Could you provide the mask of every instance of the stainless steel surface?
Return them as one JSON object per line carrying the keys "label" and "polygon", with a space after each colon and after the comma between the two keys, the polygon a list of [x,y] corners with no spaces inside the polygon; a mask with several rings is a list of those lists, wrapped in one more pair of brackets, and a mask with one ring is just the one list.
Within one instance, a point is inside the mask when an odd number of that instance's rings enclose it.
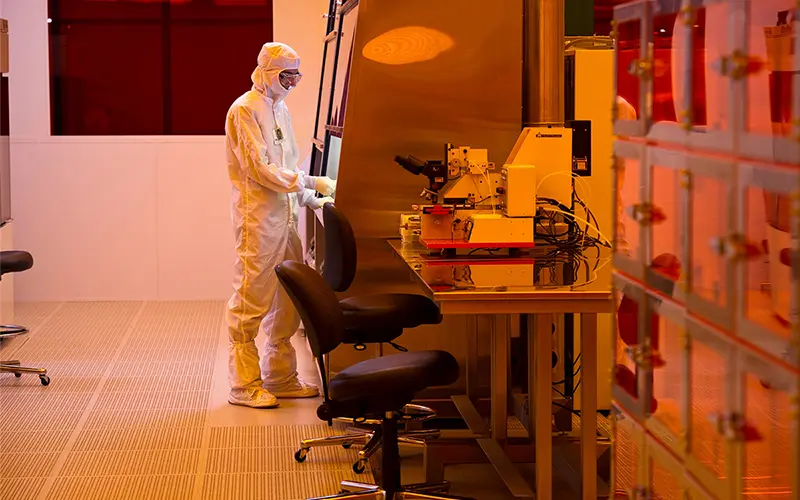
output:
{"label": "stainless steel surface", "polygon": [[[16,377],[20,377],[22,373],[29,374],[34,374],[39,376],[42,385],[49,385],[50,379],[47,375],[47,368],[22,366],[20,360],[0,360],[0,373],[13,373]],[[30,330],[27,327],[19,325],[0,325],[0,346],[3,341],[15,337],[29,334]]]}
{"label": "stainless steel surface", "polygon": [[466,347],[467,351],[466,356],[466,396],[469,402],[478,396],[479,390],[480,373],[478,367],[479,352],[478,323],[477,317],[468,317],[466,320]]}
{"label": "stainless steel surface", "polygon": [[353,500],[386,500],[386,493],[380,490],[374,489],[372,491],[361,493],[343,493],[341,494],[323,497],[316,497],[307,500],[325,500],[330,499]]}
{"label": "stainless steel surface", "polygon": [[426,483],[420,483],[404,486],[402,491],[395,494],[389,499],[384,491],[380,489],[375,485],[350,481],[342,481],[340,484],[341,488],[344,493],[332,496],[308,500],[339,499],[377,499],[399,500],[404,498],[417,499],[470,500],[469,498],[445,495],[437,492],[445,492],[449,490],[451,484],[447,481],[442,481]]}
{"label": "stainless steel surface", "polygon": [[[422,286],[429,296],[439,304],[444,314],[507,314],[572,312],[576,313],[591,312],[599,313],[612,311],[610,287],[610,253],[602,250],[599,257],[590,256],[577,262],[576,273],[566,279],[541,270],[551,269],[562,261],[548,257],[537,258],[535,253],[530,256],[510,258],[496,258],[489,256],[473,256],[450,258],[432,255],[420,244],[404,244],[398,240],[390,240],[388,244],[399,258],[412,270],[414,279]],[[455,272],[477,275],[474,271],[464,271],[464,268],[487,268],[494,271],[483,275],[501,275],[508,267],[533,267],[532,281],[524,285],[508,286],[494,282],[489,278],[484,282],[474,282],[466,285],[443,280],[442,276],[451,275]]]}
{"label": "stainless steel surface", "polygon": [[342,445],[346,446],[355,445],[366,445],[372,437],[372,433],[365,433],[363,434],[352,434],[337,436],[331,436],[322,438],[302,439],[300,446],[301,450],[309,450],[315,447],[324,447]]}
{"label": "stainless steel surface", "polygon": [[565,13],[564,0],[524,0],[525,18],[524,30],[525,60],[525,95],[523,123],[527,126],[540,123],[562,123],[564,119],[564,18]]}
{"label": "stainless steel surface", "polygon": [[535,382],[534,397],[528,400],[535,399],[535,406],[531,412],[533,423],[537,469],[536,480],[537,499],[542,500],[550,500],[552,496],[552,479],[553,475],[552,466],[552,433],[553,429],[551,409],[552,405],[552,375],[550,357],[552,349],[552,337],[551,332],[552,316],[548,314],[537,314],[533,340],[529,346],[534,352]]}
{"label": "stainless steel surface", "polygon": [[[585,376],[580,379],[582,383],[581,392],[582,400],[581,412],[582,500],[595,500],[597,496],[597,420],[595,416],[597,412],[597,386],[598,382],[596,376]],[[584,314],[581,318],[581,345],[582,367],[583,373],[593,374],[597,372],[597,353],[598,349],[597,340],[597,314]]]}
{"label": "stainless steel surface", "polygon": [[[563,276],[568,283],[541,282],[533,272],[533,283],[514,287],[474,285],[461,288],[424,278],[443,274],[424,272],[428,267],[451,268],[482,266],[499,269],[511,265],[536,265],[537,259],[530,256],[480,259],[474,256],[447,258],[429,254],[422,246],[391,241],[390,245],[430,296],[439,303],[443,314],[456,312],[480,317],[489,316],[491,343],[490,436],[476,435],[473,428],[481,425],[475,421],[481,420],[468,396],[455,397],[459,411],[470,421],[469,439],[474,437],[513,495],[518,498],[534,498],[532,490],[521,476],[504,449],[507,445],[509,400],[508,373],[510,354],[510,315],[521,313],[536,313],[536,325],[529,342],[529,360],[533,369],[529,374],[529,388],[534,394],[534,406],[529,427],[534,429],[536,464],[536,499],[551,500],[553,473],[552,378],[551,358],[553,313],[585,313],[581,319],[584,356],[597,356],[597,313],[610,312],[612,308],[609,280],[598,280],[600,261],[592,262],[586,257],[584,265],[593,270],[594,275],[580,283],[571,273]],[[596,428],[596,382],[582,393],[587,418],[581,421],[582,474],[584,482],[591,474],[594,486],[583,489],[584,498],[596,493]],[[596,359],[592,359],[584,373],[596,373]],[[473,329],[463,334],[472,340],[476,337]],[[471,374],[476,367],[467,365],[466,371]],[[548,264],[544,256],[538,259],[539,264]],[[600,255],[596,258],[608,260],[610,256]],[[468,364],[473,362],[473,356],[467,356]]]}
{"label": "stainless steel surface", "polygon": [[451,397],[458,411],[464,420],[469,430],[476,436],[489,436],[490,432],[483,418],[473,404],[468,395],[456,395]]}
{"label": "stainless steel surface", "polygon": [[480,446],[501,477],[511,493],[517,498],[535,498],[534,492],[508,457],[499,443],[493,439],[478,439],[477,441]]}
{"label": "stainless steel surface", "polygon": [[6,339],[27,334],[30,332],[26,327],[18,325],[0,325],[0,342]]}
{"label": "stainless steel surface", "polygon": [[[424,184],[422,179],[407,172],[393,162],[394,155],[411,154],[420,158],[441,158],[446,142],[488,149],[490,160],[502,164],[512,147],[520,130],[522,67],[522,29],[521,4],[515,0],[499,0],[490,7],[482,0],[455,0],[390,2],[375,0],[360,0],[335,204],[350,218],[358,241],[358,274],[347,295],[417,291],[403,266],[394,259],[384,240],[398,235],[400,214],[410,212]],[[383,64],[363,57],[363,50],[369,42],[392,30],[411,26],[432,30],[451,38],[452,46],[432,59],[412,64]],[[449,350],[461,361],[465,356],[464,339],[447,333],[464,331],[464,318],[449,318],[439,326],[415,329],[402,337],[400,343],[412,350],[435,347]],[[392,47],[401,55],[408,51],[425,52],[429,33],[421,29],[418,34]],[[332,356],[333,372],[371,356],[348,349],[339,349]]]}
{"label": "stainless steel surface", "polygon": [[18,361],[0,361],[0,372],[4,372],[18,374],[24,373],[35,374],[42,376],[47,374],[47,369],[43,368],[26,367],[21,365]]}
{"label": "stainless steel surface", "polygon": [[443,494],[436,494],[413,491],[400,492],[395,496],[395,500],[419,500],[430,499],[437,500],[435,499],[446,500],[473,500],[467,497],[455,496]]}
{"label": "stainless steel surface", "polygon": [[510,334],[508,325],[509,321],[508,316],[502,315],[492,317],[493,325],[491,334],[492,338],[491,367],[491,415],[490,422],[492,438],[503,444],[507,438],[508,416],[509,374],[510,350]]}

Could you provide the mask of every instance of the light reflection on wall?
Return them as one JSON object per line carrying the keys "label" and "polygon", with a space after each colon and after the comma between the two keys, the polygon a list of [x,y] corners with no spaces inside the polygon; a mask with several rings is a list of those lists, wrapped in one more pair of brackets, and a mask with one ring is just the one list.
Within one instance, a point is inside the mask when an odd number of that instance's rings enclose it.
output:
{"label": "light reflection on wall", "polygon": [[388,65],[400,65],[416,63],[431,60],[453,47],[454,43],[453,39],[440,31],[423,27],[410,26],[391,30],[380,35],[367,43],[362,51],[362,55],[369,60]]}
{"label": "light reflection on wall", "polygon": [[[147,4],[160,3],[169,3],[175,5],[183,5],[192,3],[193,0],[85,0],[89,2],[110,3],[143,3]],[[213,0],[214,5],[221,6],[266,6],[268,1],[269,0]],[[205,2],[195,2],[201,5]]]}

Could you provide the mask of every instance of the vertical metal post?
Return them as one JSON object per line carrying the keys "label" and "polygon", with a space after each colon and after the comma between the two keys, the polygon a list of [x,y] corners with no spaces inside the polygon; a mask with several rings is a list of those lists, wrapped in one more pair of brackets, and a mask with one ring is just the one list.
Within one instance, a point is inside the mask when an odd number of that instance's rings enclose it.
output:
{"label": "vertical metal post", "polygon": [[593,500],[597,498],[597,382],[597,314],[581,314],[581,350],[582,354],[581,403],[581,459],[582,481],[582,500]]}
{"label": "vertical metal post", "polygon": [[510,347],[510,340],[508,326],[508,316],[498,315],[492,317],[492,354],[491,358],[492,366],[491,397],[491,437],[503,446],[507,438],[508,412],[508,382]]}
{"label": "vertical metal post", "polygon": [[564,37],[565,17],[564,0],[525,0],[523,10],[524,17],[523,38],[523,127],[539,123],[564,123]]}
{"label": "vertical metal post", "polygon": [[528,348],[533,349],[535,365],[535,399],[529,395],[529,400],[535,403],[531,405],[530,412],[534,431],[536,462],[536,500],[550,500],[552,496],[553,456],[552,429],[552,367],[551,363],[552,341],[552,326],[553,316],[549,314],[537,314],[534,333],[535,343]]}

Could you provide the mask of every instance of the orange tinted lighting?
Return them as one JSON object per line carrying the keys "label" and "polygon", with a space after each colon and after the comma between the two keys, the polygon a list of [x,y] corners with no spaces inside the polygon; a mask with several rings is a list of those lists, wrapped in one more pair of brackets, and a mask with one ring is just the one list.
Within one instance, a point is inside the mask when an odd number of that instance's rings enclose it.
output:
{"label": "orange tinted lighting", "polygon": [[380,35],[367,43],[362,52],[363,56],[368,59],[380,63],[390,65],[400,65],[416,63],[431,60],[451,48],[454,44],[453,39],[444,33],[428,28],[411,26],[391,30]]}

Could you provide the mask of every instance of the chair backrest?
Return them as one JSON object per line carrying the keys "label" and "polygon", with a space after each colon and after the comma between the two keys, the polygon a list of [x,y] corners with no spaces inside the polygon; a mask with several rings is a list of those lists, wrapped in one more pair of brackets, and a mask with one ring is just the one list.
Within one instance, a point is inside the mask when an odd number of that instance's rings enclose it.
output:
{"label": "chair backrest", "polygon": [[330,352],[340,345],[344,335],[344,317],[337,298],[332,289],[316,271],[303,263],[287,260],[275,267],[278,279],[292,301],[302,320],[305,331],[314,356],[319,358]]}
{"label": "chair backrest", "polygon": [[324,400],[329,402],[328,384],[324,356],[340,345],[344,335],[344,317],[335,293],[325,281],[316,271],[302,263],[294,261],[285,261],[274,268],[278,279],[290,298],[302,320],[307,339],[317,362],[322,385]]}
{"label": "chair backrest", "polygon": [[351,285],[355,277],[357,265],[357,245],[352,227],[342,212],[332,203],[326,203],[323,208],[323,215],[325,246],[323,277],[333,290],[340,292],[346,291]]}

